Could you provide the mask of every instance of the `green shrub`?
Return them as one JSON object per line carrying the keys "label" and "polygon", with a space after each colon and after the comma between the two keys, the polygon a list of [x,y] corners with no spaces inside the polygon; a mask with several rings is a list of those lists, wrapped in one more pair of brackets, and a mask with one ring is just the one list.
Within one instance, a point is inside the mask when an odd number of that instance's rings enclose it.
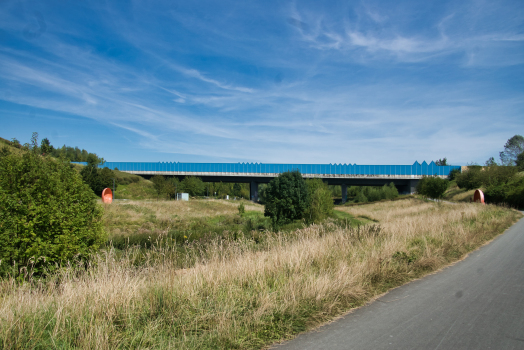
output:
{"label": "green shrub", "polygon": [[332,196],[332,191],[321,179],[307,179],[306,183],[308,190],[308,194],[310,201],[309,206],[305,213],[306,220],[311,223],[315,222],[318,223],[332,215],[334,204]]}
{"label": "green shrub", "polygon": [[240,203],[238,207],[238,211],[240,216],[243,216],[245,213],[245,208],[244,203]]}
{"label": "green shrub", "polygon": [[32,152],[27,152],[22,155],[9,155],[0,158],[0,246],[0,275],[26,273],[31,270],[37,274],[55,269],[57,265],[80,259],[87,259],[105,240],[101,221],[102,213],[93,198],[93,193],[77,173],[67,164],[48,157],[42,157]]}
{"label": "green shrub", "polygon": [[88,164],[81,170],[80,174],[83,180],[91,189],[97,196],[100,196],[105,188],[111,188],[113,184],[113,178],[115,178],[113,171],[106,167],[99,169],[96,156],[90,154],[88,160]]}
{"label": "green shrub", "polygon": [[505,204],[515,208],[524,208],[524,177],[518,176],[514,176],[511,180],[503,184],[499,184],[487,187],[484,193],[486,202],[494,204]]}
{"label": "green shrub", "polygon": [[368,198],[365,196],[364,191],[362,188],[357,194],[354,199],[354,202],[357,203],[364,203],[368,202]]}
{"label": "green shrub", "polygon": [[419,181],[417,185],[417,192],[421,195],[425,197],[436,199],[441,199],[449,184],[449,181],[436,176],[432,177],[423,176]]}
{"label": "green shrub", "polygon": [[455,179],[458,187],[462,189],[470,190],[480,188],[482,185],[482,181],[480,171],[481,173],[481,166],[469,166],[468,169],[461,173],[455,175]]}
{"label": "green shrub", "polygon": [[302,219],[309,205],[309,199],[307,186],[299,171],[285,172],[270,181],[265,190],[265,208],[264,215],[270,217],[275,225],[286,223],[298,219]]}
{"label": "green shrub", "polygon": [[459,175],[461,172],[461,170],[456,168],[451,170],[448,176],[449,181],[452,181],[456,179],[457,175]]}

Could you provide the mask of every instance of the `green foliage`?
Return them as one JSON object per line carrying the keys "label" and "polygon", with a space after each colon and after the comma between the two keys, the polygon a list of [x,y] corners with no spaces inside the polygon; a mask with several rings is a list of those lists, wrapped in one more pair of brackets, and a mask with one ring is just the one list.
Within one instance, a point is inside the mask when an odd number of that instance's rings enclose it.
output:
{"label": "green foliage", "polygon": [[245,213],[245,208],[244,203],[240,203],[238,207],[238,211],[240,216],[242,217]]}
{"label": "green foliage", "polygon": [[242,189],[240,183],[235,183],[233,186],[233,190],[232,195],[236,197],[240,197],[241,195],[241,191]]}
{"label": "green foliage", "polygon": [[203,196],[205,192],[206,188],[205,184],[204,183],[200,178],[191,176],[189,176],[184,178],[180,185],[181,185],[181,190],[178,190],[178,192],[185,192],[189,194],[191,196]]}
{"label": "green foliage", "polygon": [[113,171],[106,167],[100,170],[95,163],[90,163],[82,169],[80,173],[84,182],[86,183],[97,196],[100,196],[105,188],[112,188],[114,175]]}
{"label": "green foliage", "polygon": [[310,204],[305,213],[305,217],[308,222],[313,223],[313,222],[318,223],[332,215],[334,204],[332,196],[332,192],[327,185],[319,179],[307,179],[306,183],[310,200]]}
{"label": "green foliage", "polygon": [[456,169],[452,169],[449,174],[448,177],[449,181],[452,181],[456,179],[457,175],[459,175],[461,172],[461,170],[457,168]]}
{"label": "green foliage", "polygon": [[397,198],[399,195],[397,188],[392,181],[389,185],[385,185],[381,187],[367,186],[351,186],[348,190],[348,196],[353,198],[353,202],[358,203],[363,203]]}
{"label": "green foliage", "polygon": [[442,198],[449,184],[449,181],[436,176],[432,177],[423,176],[419,181],[417,188],[417,192],[421,195],[425,197],[436,199]]}
{"label": "green foliage", "polygon": [[163,176],[161,175],[156,175],[152,177],[151,180],[153,182],[154,188],[156,192],[158,197],[163,196],[165,193],[165,182],[166,182]]}
{"label": "green foliage", "polygon": [[4,145],[0,151],[0,158],[2,157],[9,156],[7,155],[11,154],[11,152],[9,148],[9,147]]}
{"label": "green foliage", "polygon": [[[50,155],[56,158],[64,158],[70,161],[75,162],[91,162],[94,160],[97,165],[103,164],[104,160],[93,153],[90,153],[83,149],[81,150],[77,147],[69,147],[64,145],[62,148],[55,148],[50,143],[49,139],[45,138],[41,141],[40,148],[38,145],[38,132],[33,132],[30,143],[27,148],[38,154]],[[15,147],[21,148],[19,140],[13,139],[12,141]]]}
{"label": "green foliage", "polygon": [[435,165],[440,166],[447,166],[448,164],[447,162],[447,158],[444,157],[443,159],[438,159],[440,160],[435,161]]}
{"label": "green foliage", "polygon": [[486,202],[490,203],[499,204],[506,204],[512,207],[519,208],[524,208],[524,177],[520,176],[513,176],[509,181],[505,183],[501,183],[494,185],[490,186],[484,191]]}
{"label": "green foliage", "polygon": [[120,185],[128,185],[128,184],[140,182],[143,178],[137,175],[131,174],[124,172],[118,171],[117,167],[113,170],[113,174],[116,180],[116,183]]}
{"label": "green foliage", "polygon": [[14,147],[21,149],[20,148],[22,147],[21,144],[18,139],[14,138],[12,138],[11,141]]}
{"label": "green foliage", "polygon": [[481,166],[468,166],[468,169],[459,174],[455,174],[455,179],[458,187],[462,189],[466,189],[468,190],[480,188],[482,185],[482,181],[480,171],[481,173]]}
{"label": "green foliage", "polygon": [[355,195],[354,202],[357,203],[364,203],[368,202],[368,198],[365,196],[364,192],[364,188],[363,186],[359,192],[358,190],[356,197]]}
{"label": "green foliage", "polygon": [[281,173],[278,177],[271,180],[265,191],[265,208],[264,215],[270,217],[275,224],[278,225],[303,218],[306,211],[309,206],[309,199],[307,186],[299,171]]}
{"label": "green foliage", "polygon": [[520,171],[524,171],[524,152],[522,152],[517,156],[516,165],[519,170]]}
{"label": "green foliage", "polygon": [[92,192],[79,176],[68,164],[37,155],[31,151],[21,155],[12,154],[0,158],[0,246],[0,275],[26,273],[30,271],[36,274],[55,269],[56,265],[77,259],[87,259],[105,240],[101,222],[102,212],[93,200]]}
{"label": "green foliage", "polygon": [[515,165],[517,160],[518,155],[524,152],[524,137],[520,135],[515,135],[507,141],[504,147],[504,151],[500,152],[499,154],[501,161],[502,165]]}
{"label": "green foliage", "polygon": [[40,147],[42,154],[46,155],[52,152],[53,148],[54,149],[50,142],[47,138],[45,138],[41,141],[41,145]]}
{"label": "green foliage", "polygon": [[484,167],[476,166],[470,166],[462,173],[455,176],[456,181],[459,188],[470,190],[483,187],[496,186],[507,183],[516,173],[518,171],[517,167],[511,166],[500,166],[494,163],[493,165]]}

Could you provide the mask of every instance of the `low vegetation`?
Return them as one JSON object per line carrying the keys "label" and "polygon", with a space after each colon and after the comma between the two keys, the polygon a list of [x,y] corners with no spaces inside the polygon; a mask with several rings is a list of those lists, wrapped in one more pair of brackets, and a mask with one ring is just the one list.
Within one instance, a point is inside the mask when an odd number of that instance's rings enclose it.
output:
{"label": "low vegetation", "polygon": [[421,195],[426,198],[441,199],[448,188],[449,182],[447,179],[444,179],[437,176],[423,176],[419,181],[417,187],[417,193]]}
{"label": "low vegetation", "polygon": [[0,156],[0,246],[0,276],[9,276],[17,278],[34,274],[40,275],[50,273],[60,265],[79,260],[88,260],[93,253],[97,253],[105,238],[101,222],[102,210],[95,202],[92,193],[76,172],[68,164],[49,157],[42,157],[33,151],[20,154],[6,154]]}
{"label": "low vegetation", "polygon": [[[336,213],[370,223],[366,225],[353,225],[348,221],[329,219],[320,224],[283,232],[259,231],[258,240],[241,230],[228,236],[215,236],[204,244],[199,241],[186,242],[181,246],[154,244],[146,249],[141,246],[128,245],[118,249],[109,245],[89,267],[65,267],[51,278],[18,283],[9,278],[0,281],[0,341],[4,348],[137,348],[210,349],[223,348],[256,349],[306,330],[364,302],[388,289],[425,274],[458,259],[503,231],[520,216],[518,212],[490,205],[437,203],[408,199],[353,207],[336,207]],[[105,207],[104,222],[111,236],[135,232],[149,222],[149,230],[169,231],[165,223],[210,221],[261,214],[263,207],[244,202],[244,215],[240,216],[237,203],[201,200],[186,202],[139,202],[125,201]]]}

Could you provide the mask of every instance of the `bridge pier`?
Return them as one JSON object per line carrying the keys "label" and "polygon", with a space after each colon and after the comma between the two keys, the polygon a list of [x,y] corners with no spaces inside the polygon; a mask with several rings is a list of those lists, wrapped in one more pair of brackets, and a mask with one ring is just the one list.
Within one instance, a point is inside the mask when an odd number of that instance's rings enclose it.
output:
{"label": "bridge pier", "polygon": [[254,181],[251,181],[250,184],[250,197],[251,201],[256,202],[258,201],[258,183]]}
{"label": "bridge pier", "polygon": [[342,184],[341,186],[342,192],[342,203],[346,203],[347,199],[347,186],[346,184]]}

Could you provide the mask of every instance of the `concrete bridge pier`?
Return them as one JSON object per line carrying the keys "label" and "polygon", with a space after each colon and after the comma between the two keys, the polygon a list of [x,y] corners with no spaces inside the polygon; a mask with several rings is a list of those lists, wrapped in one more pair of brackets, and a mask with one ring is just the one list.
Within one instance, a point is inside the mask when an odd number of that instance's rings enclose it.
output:
{"label": "concrete bridge pier", "polygon": [[407,180],[403,185],[397,186],[397,190],[398,189],[400,194],[412,194],[416,192],[416,188],[418,184],[419,180],[420,179],[409,179],[411,180]]}
{"label": "concrete bridge pier", "polygon": [[341,186],[342,192],[342,203],[346,203],[347,199],[347,186],[346,184],[342,184]]}
{"label": "concrete bridge pier", "polygon": [[251,181],[250,184],[250,197],[251,201],[256,202],[258,201],[258,183],[254,181]]}

